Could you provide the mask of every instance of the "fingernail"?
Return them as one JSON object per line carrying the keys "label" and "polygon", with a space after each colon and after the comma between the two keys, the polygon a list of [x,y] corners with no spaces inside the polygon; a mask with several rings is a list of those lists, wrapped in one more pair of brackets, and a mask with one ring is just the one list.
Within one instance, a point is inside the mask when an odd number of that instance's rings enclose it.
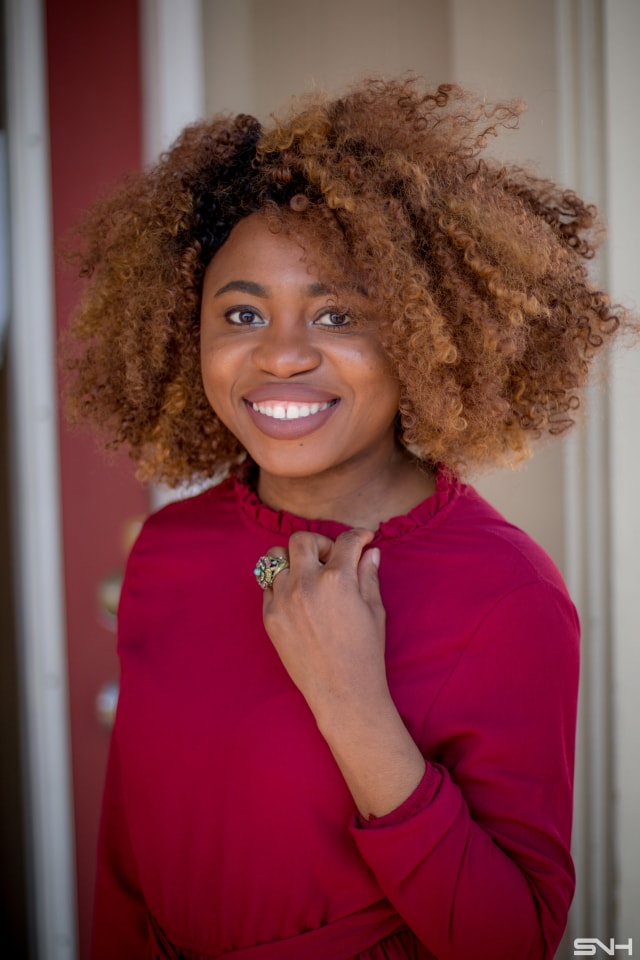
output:
{"label": "fingernail", "polygon": [[380,549],[376,547],[370,550],[372,562],[377,569],[380,565]]}

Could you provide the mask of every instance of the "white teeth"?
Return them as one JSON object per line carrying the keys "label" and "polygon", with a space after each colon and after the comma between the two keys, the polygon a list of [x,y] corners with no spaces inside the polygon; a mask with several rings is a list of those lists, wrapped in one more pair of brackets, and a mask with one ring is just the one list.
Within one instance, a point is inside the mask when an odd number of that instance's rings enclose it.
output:
{"label": "white teeth", "polygon": [[328,408],[332,402],[322,403],[302,403],[265,402],[263,403],[251,403],[252,408],[263,415],[277,419],[297,419],[307,417],[315,414]]}

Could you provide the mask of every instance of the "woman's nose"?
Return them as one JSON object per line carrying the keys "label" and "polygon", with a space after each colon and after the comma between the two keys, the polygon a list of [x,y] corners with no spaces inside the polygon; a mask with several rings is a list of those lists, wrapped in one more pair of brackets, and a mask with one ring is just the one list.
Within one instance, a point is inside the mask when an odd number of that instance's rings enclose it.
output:
{"label": "woman's nose", "polygon": [[313,342],[312,332],[304,321],[280,323],[274,320],[262,331],[259,342],[255,347],[253,353],[253,361],[261,370],[279,378],[284,379],[315,369],[321,362],[321,353]]}

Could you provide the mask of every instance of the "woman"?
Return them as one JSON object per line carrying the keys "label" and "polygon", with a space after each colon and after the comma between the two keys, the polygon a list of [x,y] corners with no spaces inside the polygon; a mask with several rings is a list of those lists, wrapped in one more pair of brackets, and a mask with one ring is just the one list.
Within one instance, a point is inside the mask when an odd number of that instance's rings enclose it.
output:
{"label": "woman", "polygon": [[190,127],[162,160],[96,207],[86,222],[82,272],[92,280],[73,329],[83,348],[75,359],[72,404],[132,449],[142,476],[175,484],[229,476],[196,497],[170,505],[148,519],[130,557],[119,611],[121,691],[105,790],[96,899],[94,957],[239,958],[243,960],[429,958],[444,960],[540,960],[552,957],[563,932],[574,885],[570,840],[578,646],[578,619],[558,572],[544,553],[460,480],[474,468],[523,460],[533,440],[570,427],[591,360],[625,318],[587,278],[595,211],[574,195],[519,169],[479,157],[489,135],[517,120],[518,106],[487,107],[449,85],[429,91],[413,80],[365,82],[341,98],[310,97],[266,130],[249,116],[222,117]]}

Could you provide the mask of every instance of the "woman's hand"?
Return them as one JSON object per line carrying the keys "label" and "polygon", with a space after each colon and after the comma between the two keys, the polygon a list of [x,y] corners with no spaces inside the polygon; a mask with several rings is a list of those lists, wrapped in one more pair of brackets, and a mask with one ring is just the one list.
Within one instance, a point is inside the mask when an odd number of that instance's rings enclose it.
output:
{"label": "woman's hand", "polygon": [[[378,584],[379,550],[364,550],[373,537],[373,532],[355,528],[340,535],[335,542],[318,534],[297,532],[289,539],[289,568],[278,574],[271,589],[264,590],[264,625],[287,671],[307,701],[362,814],[380,816],[398,806],[415,789],[424,771],[424,760],[401,719],[389,693],[384,662],[385,615]],[[275,548],[269,552],[274,556],[284,551]]]}
{"label": "woman's hand", "polygon": [[[335,542],[318,534],[299,532],[291,536],[288,549],[290,568],[277,575],[273,588],[264,591],[264,621],[266,629],[293,681],[303,694],[318,721],[327,713],[349,705],[356,707],[388,694],[384,662],[385,614],[380,595],[377,572],[379,550],[363,551],[374,535],[368,530],[353,529],[340,535]],[[278,555],[275,547],[270,553]]]}

